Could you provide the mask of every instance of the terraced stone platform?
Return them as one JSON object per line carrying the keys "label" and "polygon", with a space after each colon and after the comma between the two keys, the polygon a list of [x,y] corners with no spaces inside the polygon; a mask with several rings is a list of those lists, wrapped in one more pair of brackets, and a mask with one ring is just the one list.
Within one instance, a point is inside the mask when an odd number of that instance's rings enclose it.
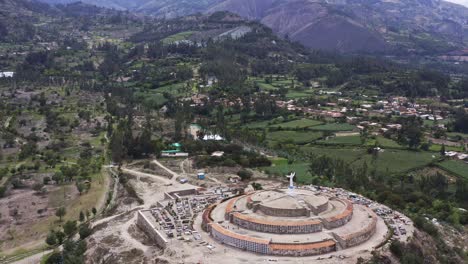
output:
{"label": "terraced stone platform", "polygon": [[378,218],[373,211],[361,205],[353,205],[350,201],[322,195],[317,195],[312,191],[304,189],[297,189],[292,191],[288,189],[259,191],[235,197],[207,208],[202,217],[202,227],[218,242],[240,249],[263,254],[291,256],[319,255],[358,245],[368,240],[374,234]]}

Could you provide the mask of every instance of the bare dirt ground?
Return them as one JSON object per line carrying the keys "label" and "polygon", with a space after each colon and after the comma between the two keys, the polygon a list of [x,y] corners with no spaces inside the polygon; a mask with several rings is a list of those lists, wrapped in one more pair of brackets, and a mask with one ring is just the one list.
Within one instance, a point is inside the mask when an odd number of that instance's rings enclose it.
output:
{"label": "bare dirt ground", "polygon": [[164,176],[141,172],[135,169],[122,168],[122,171],[129,176],[128,186],[130,186],[144,203],[140,205],[134,201],[130,203],[128,201],[133,199],[123,187],[119,187],[119,191],[115,207],[116,209],[112,216],[95,221],[93,225],[96,230],[88,240],[88,250],[86,254],[87,263],[152,263],[156,257],[162,254],[162,251],[149,240],[144,233],[139,230],[136,226],[137,211],[141,209],[153,207],[159,201],[164,199],[164,192],[190,188],[195,186],[188,184],[180,184],[177,180],[178,174],[161,164],[160,168],[175,177],[171,179]]}

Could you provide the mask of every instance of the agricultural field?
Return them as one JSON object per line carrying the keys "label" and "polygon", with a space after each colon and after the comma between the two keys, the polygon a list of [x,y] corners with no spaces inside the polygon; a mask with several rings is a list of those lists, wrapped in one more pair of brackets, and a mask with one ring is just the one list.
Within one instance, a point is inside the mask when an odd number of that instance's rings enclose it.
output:
{"label": "agricultural field", "polygon": [[446,160],[442,162],[437,164],[438,166],[447,171],[463,178],[468,179],[468,164],[462,161],[454,160]]}
{"label": "agricultural field", "polygon": [[324,155],[333,158],[337,159],[341,159],[347,162],[352,162],[360,158],[366,154],[366,150],[362,148],[355,147],[339,148],[320,146],[314,145],[308,145],[300,148],[300,150],[306,154],[310,154],[319,156]]}
{"label": "agricultural field", "polygon": [[383,148],[404,149],[405,147],[399,144],[395,141],[391,139],[386,138],[382,136],[378,136],[374,139],[368,139],[366,143],[367,146],[373,146],[376,144],[382,148]]}
{"label": "agricultural field", "polygon": [[272,141],[284,143],[286,143],[303,144],[310,143],[322,137],[322,133],[320,132],[296,131],[276,131],[274,132],[269,132],[267,135],[267,140]]}
{"label": "agricultural field", "polygon": [[[445,147],[445,151],[451,151],[462,152],[464,151],[463,147],[451,146],[443,146]],[[432,144],[429,149],[430,151],[439,152],[441,151],[442,147],[442,145],[436,144]]]}
{"label": "agricultural field", "polygon": [[361,137],[359,136],[341,136],[339,137],[333,137],[327,140],[321,140],[317,141],[318,144],[335,145],[361,145],[362,143]]}
{"label": "agricultural field", "polygon": [[366,162],[369,166],[377,168],[377,172],[385,174],[393,174],[405,172],[416,169],[421,168],[428,165],[432,162],[436,161],[438,156],[433,153],[429,152],[423,152],[404,150],[389,149],[385,149],[378,153],[377,157],[367,154],[352,164],[359,166]]}
{"label": "agricultural field", "polygon": [[356,127],[347,123],[328,123],[330,124],[326,124],[312,127],[311,129],[313,130],[322,131],[329,131],[333,132],[344,131],[351,131],[355,129]]}
{"label": "agricultural field", "polygon": [[301,129],[308,128],[313,126],[317,126],[323,124],[323,122],[317,120],[309,119],[299,119],[301,120],[296,120],[288,122],[277,124],[271,125],[268,127],[275,128],[279,128],[287,130],[288,129]]}
{"label": "agricultural field", "polygon": [[163,40],[163,44],[169,44],[180,41],[185,40],[186,40],[196,32],[191,31],[187,31],[185,32],[181,32],[170,36],[164,39]]}

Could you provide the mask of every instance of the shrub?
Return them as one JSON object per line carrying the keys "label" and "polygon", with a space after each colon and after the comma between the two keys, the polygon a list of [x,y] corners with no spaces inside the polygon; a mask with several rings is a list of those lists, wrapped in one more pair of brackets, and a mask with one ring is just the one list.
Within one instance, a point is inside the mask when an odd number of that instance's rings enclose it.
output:
{"label": "shrub", "polygon": [[58,244],[57,243],[57,238],[54,232],[49,232],[48,236],[47,234],[46,243],[51,246]]}
{"label": "shrub", "polygon": [[92,234],[92,230],[89,226],[88,224],[82,224],[79,229],[80,240],[81,239],[83,239],[87,237]]}
{"label": "shrub", "polygon": [[237,174],[243,181],[250,180],[253,174],[252,172],[244,169],[240,170]]}
{"label": "shrub", "polygon": [[403,246],[400,241],[396,240],[390,244],[390,250],[396,257],[401,258],[403,254]]}

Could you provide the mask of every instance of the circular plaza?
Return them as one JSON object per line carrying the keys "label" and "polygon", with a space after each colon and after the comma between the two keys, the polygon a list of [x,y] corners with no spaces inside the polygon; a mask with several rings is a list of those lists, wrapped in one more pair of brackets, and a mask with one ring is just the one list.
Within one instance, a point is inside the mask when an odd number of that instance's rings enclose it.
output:
{"label": "circular plaza", "polygon": [[209,206],[202,214],[202,228],[218,243],[246,251],[268,255],[291,256],[308,256],[325,254],[348,249],[364,243],[370,240],[376,232],[377,226],[386,226],[378,223],[383,221],[372,210],[362,205],[354,204],[348,200],[306,189],[278,189],[253,192],[231,198]]}

